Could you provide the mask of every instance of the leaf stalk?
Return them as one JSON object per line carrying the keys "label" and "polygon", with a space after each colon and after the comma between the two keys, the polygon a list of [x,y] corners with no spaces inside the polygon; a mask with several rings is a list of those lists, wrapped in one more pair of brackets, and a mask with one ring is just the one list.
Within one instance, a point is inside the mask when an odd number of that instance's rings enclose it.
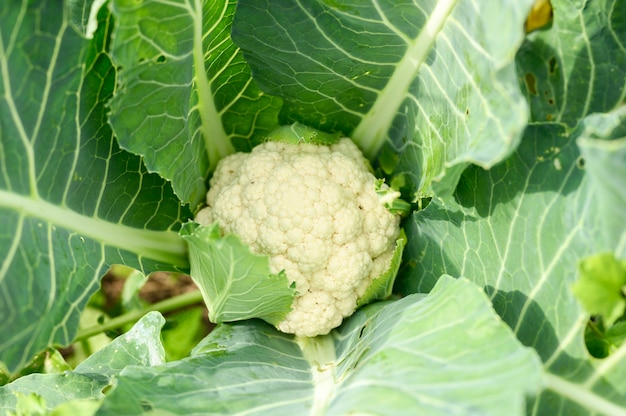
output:
{"label": "leaf stalk", "polygon": [[77,342],[87,339],[98,334],[120,328],[130,323],[134,323],[150,311],[157,311],[163,314],[169,312],[180,309],[199,303],[203,302],[202,293],[198,290],[194,290],[150,305],[145,308],[128,312],[112,319],[102,324],[79,330],[75,340]]}

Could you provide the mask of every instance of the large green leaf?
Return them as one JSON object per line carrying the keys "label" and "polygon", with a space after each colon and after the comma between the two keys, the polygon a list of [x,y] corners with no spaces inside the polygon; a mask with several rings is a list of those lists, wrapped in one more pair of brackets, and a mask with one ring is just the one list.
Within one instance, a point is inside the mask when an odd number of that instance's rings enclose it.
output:
{"label": "large green leaf", "polygon": [[[623,250],[624,232],[624,134],[626,127],[626,111],[620,106],[626,96],[626,2],[609,0],[594,2],[553,1],[554,19],[552,26],[529,36],[516,61],[531,105],[532,122],[528,127],[518,151],[503,163],[488,171],[473,167],[464,171],[454,196],[435,199],[425,210],[415,213],[407,228],[409,242],[406,251],[409,262],[405,265],[398,288],[406,293],[429,291],[442,273],[465,276],[485,288],[496,309],[524,344],[535,348],[542,358],[546,372],[546,391],[529,404],[531,414],[588,414],[593,411],[610,414],[625,414],[626,403],[626,344],[604,360],[592,358],[584,345],[584,331],[589,317],[570,289],[578,277],[578,265],[581,260],[600,252]],[[587,116],[591,112],[608,112]]]}
{"label": "large green leaf", "polygon": [[523,23],[532,1],[509,0],[469,1],[462,0],[428,1],[335,1],[239,0],[233,27],[233,39],[242,49],[253,71],[254,78],[263,90],[284,99],[283,122],[297,121],[325,130],[341,131],[354,139],[368,157],[373,158],[386,141],[384,169],[404,176],[405,187],[419,194],[430,193],[431,180],[442,178],[446,170],[456,166],[452,174],[437,188],[452,189],[462,168],[469,161],[485,167],[494,165],[512,152],[517,145],[528,116],[527,104],[519,90],[514,63],[515,54],[523,39]]}
{"label": "large green leaf", "polygon": [[532,350],[523,348],[493,311],[483,292],[465,279],[442,278],[429,296],[413,295],[395,302],[378,303],[362,309],[331,335],[299,339],[279,332],[259,321],[220,326],[198,347],[190,358],[162,366],[128,368],[119,375],[115,388],[106,398],[100,414],[141,414],[149,410],[159,414],[270,414],[274,415],[417,414],[439,415],[460,414],[502,414],[503,407],[509,415],[524,414],[524,394],[532,394],[541,384],[540,362]]}
{"label": "large green leaf", "polygon": [[219,159],[236,150],[249,150],[263,139],[264,135],[276,126],[280,100],[263,95],[250,78],[250,72],[239,50],[230,39],[230,27],[236,2],[224,0],[183,0],[169,1],[151,0],[138,3],[133,0],[113,0],[112,7],[118,22],[113,36],[112,53],[116,65],[121,67],[117,93],[111,104],[111,123],[122,147],[143,156],[148,169],[170,180],[175,191],[181,200],[195,205],[203,199],[206,191],[205,181]]}
{"label": "large green leaf", "polygon": [[26,395],[35,394],[44,399],[46,409],[51,410],[64,403],[79,400],[91,399],[100,400],[104,397],[103,389],[111,382],[111,378],[130,365],[149,366],[164,364],[164,350],[160,340],[160,330],[165,322],[164,318],[156,312],[148,314],[135,324],[131,330],[117,338],[101,350],[93,354],[73,371],[59,374],[33,374],[20,378],[8,385],[0,387],[0,413],[5,414],[9,411],[14,411],[18,402],[20,393]]}
{"label": "large green leaf", "polygon": [[99,30],[88,41],[70,25],[70,12],[57,1],[34,2],[11,0],[0,9],[0,218],[0,358],[12,372],[24,364],[37,352],[52,344],[68,345],[76,333],[79,314],[98,285],[99,279],[112,263],[121,263],[146,271],[187,267],[186,248],[176,232],[182,218],[187,216],[168,184],[154,174],[148,174],[140,159],[119,149],[106,122],[104,102],[112,95],[116,74],[105,51],[111,20],[105,8],[101,10]]}
{"label": "large green leaf", "polygon": [[[588,316],[570,289],[577,278],[579,261],[595,252],[611,250],[603,236],[602,220],[598,214],[596,190],[591,187],[580,164],[575,138],[562,138],[562,129],[554,126],[540,126],[529,129],[517,153],[502,165],[487,172],[474,167],[464,172],[454,197],[433,201],[426,209],[415,214],[406,229],[409,240],[405,255],[410,259],[400,277],[399,289],[405,292],[428,291],[443,273],[465,276],[485,288],[498,311],[525,345],[532,346],[539,352],[548,371],[567,381],[577,383],[576,388],[583,391],[594,391],[599,402],[608,398],[626,407],[626,385],[622,376],[626,370],[626,346],[605,364],[591,358],[585,348],[583,334]],[[537,414],[554,414],[562,403],[561,398],[548,394],[535,404]],[[581,410],[564,404],[563,414]],[[576,397],[585,397],[577,392]]]}

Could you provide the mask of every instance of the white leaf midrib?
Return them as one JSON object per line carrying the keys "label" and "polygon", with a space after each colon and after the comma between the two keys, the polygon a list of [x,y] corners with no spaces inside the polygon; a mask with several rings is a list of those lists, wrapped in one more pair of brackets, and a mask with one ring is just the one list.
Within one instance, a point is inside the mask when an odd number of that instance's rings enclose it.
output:
{"label": "white leaf midrib", "polygon": [[414,40],[408,41],[407,51],[397,65],[387,84],[381,91],[369,112],[365,115],[352,133],[352,137],[359,142],[365,155],[371,158],[377,152],[391,125],[402,103],[405,99],[410,86],[414,81],[415,75],[430,52],[437,35],[441,31],[453,9],[457,5],[457,0],[441,0],[437,4],[418,36]]}
{"label": "white leaf midrib", "polygon": [[546,388],[594,412],[598,412],[601,414],[615,416],[626,416],[626,409],[602,397],[581,385],[574,383],[555,375],[548,373],[544,373],[544,381]]}
{"label": "white leaf midrib", "polygon": [[[234,151],[229,138],[224,129],[220,114],[216,107],[208,77],[205,68],[203,40],[204,36],[203,29],[203,6],[201,0],[194,0],[194,4],[193,11],[190,6],[190,12],[193,19],[194,30],[193,45],[193,59],[195,84],[198,96],[198,111],[201,122],[200,130],[204,139],[210,170],[213,170],[218,160],[230,154]],[[229,3],[225,2],[219,21],[224,18]]]}
{"label": "white leaf midrib", "polygon": [[325,415],[329,404],[338,389],[338,385],[336,379],[336,366],[337,360],[335,347],[333,338],[327,335],[312,338],[304,337],[295,337],[296,341],[302,351],[304,359],[309,362],[313,388],[312,401],[311,416],[321,416]]}

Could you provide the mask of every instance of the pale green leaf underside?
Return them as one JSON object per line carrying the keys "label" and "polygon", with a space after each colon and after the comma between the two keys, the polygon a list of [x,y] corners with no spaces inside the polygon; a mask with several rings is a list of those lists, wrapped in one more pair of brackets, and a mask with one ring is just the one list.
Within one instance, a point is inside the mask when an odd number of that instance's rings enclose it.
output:
{"label": "pale green leaf underside", "polygon": [[106,123],[104,102],[110,97],[115,83],[115,74],[103,47],[109,20],[105,9],[101,15],[101,28],[89,42],[78,34],[70,23],[69,11],[56,1],[38,5],[23,1],[11,0],[0,12],[0,218],[0,358],[12,372],[17,370],[39,351],[53,344],[68,345],[76,332],[80,312],[97,286],[101,276],[112,263],[123,263],[143,270],[170,269],[174,266],[187,267],[186,248],[175,232],[181,218],[187,214],[173,194],[169,185],[158,177],[147,173],[139,158],[123,152],[118,148]]}
{"label": "pale green leaf underside", "polygon": [[[105,400],[101,414],[140,414],[148,409],[163,413],[206,414],[238,414],[306,415],[311,414],[342,415],[351,413],[364,414],[419,414],[440,415],[477,413],[482,415],[501,414],[504,407],[509,415],[524,414],[524,396],[537,390],[541,380],[539,360],[532,351],[521,346],[507,327],[494,313],[481,290],[463,279],[448,278],[442,279],[428,297],[411,296],[395,302],[373,304],[360,310],[337,331],[329,335],[301,342],[258,321],[220,326],[198,347],[190,358],[163,366],[127,369],[120,374],[115,388]],[[450,339],[463,340],[461,347]],[[328,369],[328,373],[320,374],[319,369]]]}
{"label": "pale green leaf underside", "polygon": [[[284,99],[283,122],[298,121],[324,130],[341,131],[355,140],[370,159],[375,156],[384,142],[388,143],[387,151],[398,153],[396,173],[405,175],[408,189],[419,194],[430,192],[431,181],[442,178],[447,168],[472,162],[488,167],[502,160],[516,147],[528,116],[527,104],[520,93],[514,66],[514,55],[523,38],[523,23],[531,1],[474,1],[456,0],[411,2],[353,1],[344,2],[252,0],[238,1],[238,7],[233,26],[233,39],[242,49],[253,70],[254,78],[263,90]],[[458,177],[448,180],[453,184]]]}
{"label": "pale green leaf underside", "polygon": [[181,236],[189,244],[190,275],[200,289],[209,311],[210,320],[217,323],[259,318],[273,324],[280,322],[290,312],[295,293],[284,273],[274,274],[270,272],[268,257],[255,254],[237,237],[231,234],[222,237],[217,223],[207,227],[189,221],[181,228]]}

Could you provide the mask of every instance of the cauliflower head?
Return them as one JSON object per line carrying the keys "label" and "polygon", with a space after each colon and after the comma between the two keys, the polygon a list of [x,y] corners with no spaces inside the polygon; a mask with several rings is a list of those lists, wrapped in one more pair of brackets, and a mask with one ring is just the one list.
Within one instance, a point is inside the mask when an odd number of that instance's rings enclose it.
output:
{"label": "cauliflower head", "polygon": [[400,217],[388,211],[376,191],[377,179],[370,171],[368,162],[354,143],[347,137],[329,146],[305,143],[266,142],[254,148],[251,153],[236,153],[221,160],[211,180],[205,207],[197,213],[195,221],[203,225],[218,223],[224,233],[235,234],[256,253],[268,256],[271,273],[284,271],[290,282],[294,282],[297,293],[290,313],[276,326],[283,332],[310,337],[328,333],[356,310],[358,301],[374,279],[384,273],[389,267],[400,231]]}

